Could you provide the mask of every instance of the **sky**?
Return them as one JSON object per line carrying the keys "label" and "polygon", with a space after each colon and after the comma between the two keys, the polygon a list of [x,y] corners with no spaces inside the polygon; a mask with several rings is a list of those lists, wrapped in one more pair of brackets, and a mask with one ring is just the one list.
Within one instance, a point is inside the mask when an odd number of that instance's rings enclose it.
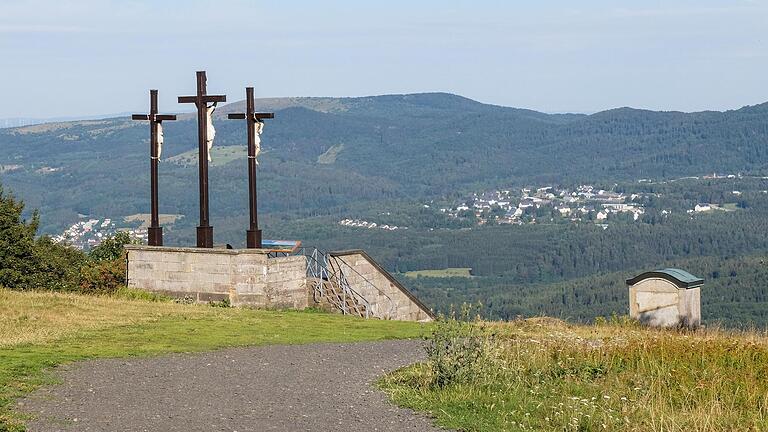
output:
{"label": "sky", "polygon": [[768,0],[623,1],[573,0],[376,1],[142,0],[3,0],[0,4],[0,118],[42,118],[147,111],[149,88],[159,88],[161,112],[176,112],[190,108],[176,104],[176,96],[195,93],[195,70],[207,70],[210,94],[227,94],[229,102],[244,99],[244,86],[254,86],[257,97],[302,96],[359,96],[440,91],[458,94],[487,103],[553,112],[593,112],[624,106],[657,110],[701,111],[734,109],[768,101]]}

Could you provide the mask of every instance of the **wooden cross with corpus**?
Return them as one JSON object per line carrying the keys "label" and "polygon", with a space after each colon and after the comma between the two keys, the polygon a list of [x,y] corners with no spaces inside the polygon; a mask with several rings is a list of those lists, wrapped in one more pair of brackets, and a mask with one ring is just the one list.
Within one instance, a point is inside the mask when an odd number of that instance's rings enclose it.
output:
{"label": "wooden cross with corpus", "polygon": [[157,98],[158,90],[150,90],[150,110],[148,115],[140,114],[132,114],[132,120],[148,120],[150,127],[150,172],[151,194],[151,221],[148,230],[148,244],[151,246],[163,246],[163,238],[162,227],[159,226],[158,201],[158,171],[159,149],[159,139],[158,134],[161,123],[166,120],[171,121],[176,119],[176,115],[162,115],[158,114],[158,107]]}
{"label": "wooden cross with corpus", "polygon": [[197,247],[204,248],[213,248],[213,228],[210,224],[209,219],[208,174],[208,150],[206,141],[207,137],[207,104],[211,103],[226,102],[226,95],[207,95],[207,80],[205,71],[199,71],[196,73],[197,79],[197,92],[196,96],[178,96],[178,103],[192,103],[196,104],[198,116],[199,160],[199,184],[200,224],[197,228]]}
{"label": "wooden cross with corpus", "polygon": [[256,136],[255,127],[256,123],[268,118],[274,118],[274,113],[258,113],[254,112],[254,91],[253,87],[246,87],[246,113],[234,113],[228,114],[228,119],[247,119],[248,163],[249,191],[249,207],[250,213],[249,228],[247,231],[247,248],[262,248],[262,235],[261,231],[258,227],[257,200],[256,166],[257,166],[255,140]]}

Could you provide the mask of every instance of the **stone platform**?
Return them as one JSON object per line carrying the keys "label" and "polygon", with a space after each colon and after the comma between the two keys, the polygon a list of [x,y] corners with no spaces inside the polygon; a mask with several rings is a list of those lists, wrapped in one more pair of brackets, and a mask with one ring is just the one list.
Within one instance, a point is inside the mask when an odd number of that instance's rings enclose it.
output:
{"label": "stone platform", "polygon": [[[126,278],[128,287],[150,291],[176,298],[185,298],[195,302],[227,301],[234,306],[248,306],[262,308],[301,309],[317,307],[350,313],[343,305],[350,306],[357,311],[366,311],[361,316],[384,319],[415,321],[430,321],[435,318],[431,311],[390,274],[362,250],[357,250],[328,253],[329,271],[322,276],[308,277],[308,257],[304,255],[272,257],[266,249],[235,249],[195,248],[126,245],[127,273]],[[348,291],[342,292],[332,289],[341,285]]]}
{"label": "stone platform", "polygon": [[177,298],[187,298],[199,302],[228,300],[234,306],[245,305],[264,307],[303,309],[310,305],[306,281],[306,258],[302,256],[268,257],[268,251],[261,249],[209,249],[126,245],[127,259],[127,283],[129,287],[147,290]]}

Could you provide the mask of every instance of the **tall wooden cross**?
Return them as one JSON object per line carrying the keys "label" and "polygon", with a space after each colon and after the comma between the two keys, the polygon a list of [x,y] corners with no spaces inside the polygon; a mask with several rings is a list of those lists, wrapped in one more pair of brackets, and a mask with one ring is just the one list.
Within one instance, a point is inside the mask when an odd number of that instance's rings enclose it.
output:
{"label": "tall wooden cross", "polygon": [[176,120],[176,115],[158,115],[157,100],[158,89],[157,90],[150,90],[150,107],[149,114],[132,114],[132,120],[148,120],[150,127],[150,173],[151,195],[151,218],[150,225],[148,229],[148,242],[150,246],[163,246],[163,235],[162,228],[159,224],[158,201],[158,171],[159,149],[159,138],[158,134],[162,121],[169,121]]}
{"label": "tall wooden cross", "polygon": [[246,87],[246,113],[234,113],[228,114],[228,119],[246,119],[247,129],[248,159],[249,197],[249,207],[250,213],[249,228],[247,232],[246,240],[247,248],[262,248],[262,235],[261,231],[258,227],[258,222],[256,170],[257,163],[255,142],[256,136],[255,125],[263,119],[274,118],[274,113],[258,113],[254,112],[254,91],[253,87]]}
{"label": "tall wooden cross", "polygon": [[197,79],[197,94],[194,96],[182,96],[178,97],[178,103],[192,103],[196,104],[198,116],[199,158],[198,162],[199,166],[199,186],[200,224],[197,228],[197,247],[204,248],[213,248],[213,228],[210,224],[209,217],[208,172],[207,122],[207,111],[208,103],[226,102],[226,95],[207,95],[207,80],[205,71],[199,71],[196,73]]}

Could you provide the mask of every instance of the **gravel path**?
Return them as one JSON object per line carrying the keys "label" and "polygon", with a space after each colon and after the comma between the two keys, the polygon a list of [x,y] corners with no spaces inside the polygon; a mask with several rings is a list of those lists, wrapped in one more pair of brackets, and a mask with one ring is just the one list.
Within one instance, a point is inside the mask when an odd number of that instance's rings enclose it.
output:
{"label": "gravel path", "polygon": [[428,418],[390,404],[384,394],[372,387],[372,382],[386,372],[422,359],[424,354],[419,341],[386,341],[354,344],[322,344],[228,349],[209,353],[174,355],[150,358],[97,360],[78,363],[61,368],[63,384],[40,389],[18,404],[20,410],[35,415],[37,419],[28,424],[29,431],[353,431],[437,431]]}

